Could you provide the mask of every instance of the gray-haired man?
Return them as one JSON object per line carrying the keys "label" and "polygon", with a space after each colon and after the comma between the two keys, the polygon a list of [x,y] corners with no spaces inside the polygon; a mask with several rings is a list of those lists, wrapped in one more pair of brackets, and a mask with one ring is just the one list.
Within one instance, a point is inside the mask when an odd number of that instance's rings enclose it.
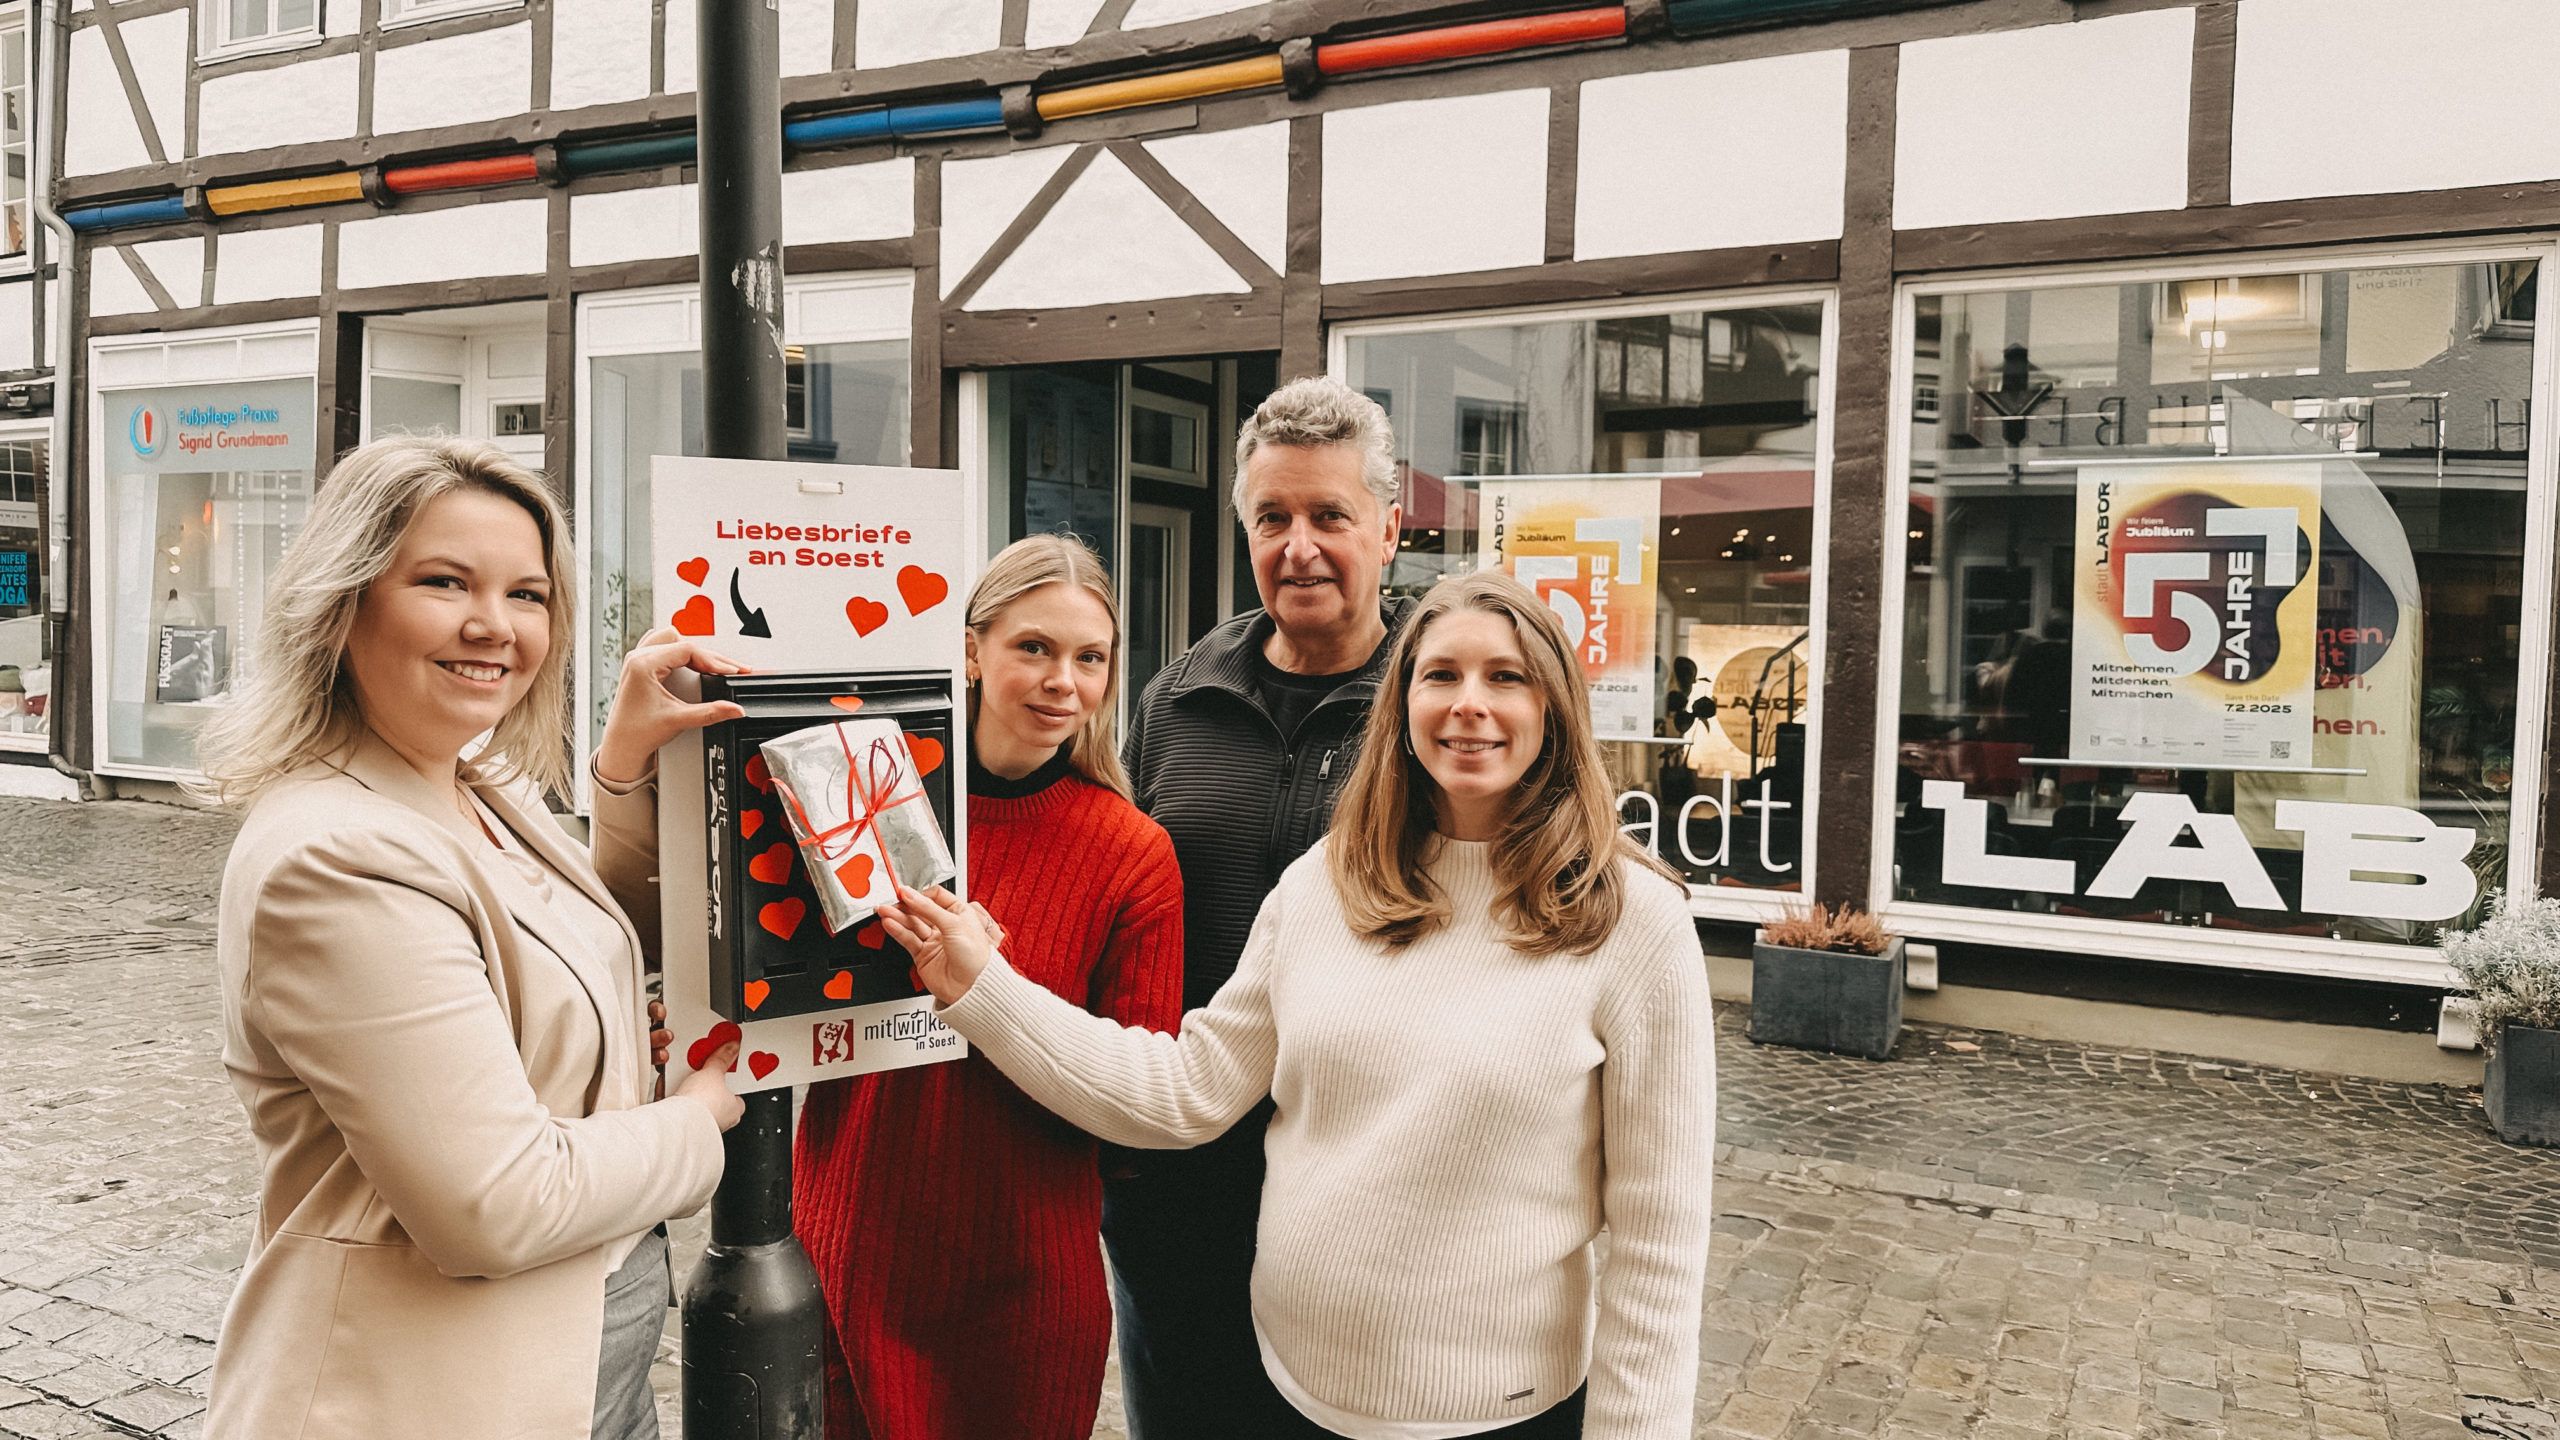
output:
{"label": "gray-haired man", "polygon": [[[1336,381],[1307,377],[1274,391],[1239,432],[1235,497],[1263,610],[1224,623],[1154,679],[1136,705],[1124,755],[1141,805],[1171,835],[1185,882],[1185,1009],[1204,1007],[1233,972],[1258,909],[1283,870],[1328,829],[1335,800],[1351,769],[1392,636],[1412,602],[1380,599],[1381,573],[1397,548],[1401,516],[1391,431],[1378,405]],[[1104,1231],[1114,1270],[1124,1389],[1132,1440],[1254,1440],[1307,1428],[1265,1377],[1251,1324],[1248,1289],[1262,1177],[1268,1101],[1220,1139],[1194,1151],[1140,1156],[1136,1174],[1106,1184]]]}

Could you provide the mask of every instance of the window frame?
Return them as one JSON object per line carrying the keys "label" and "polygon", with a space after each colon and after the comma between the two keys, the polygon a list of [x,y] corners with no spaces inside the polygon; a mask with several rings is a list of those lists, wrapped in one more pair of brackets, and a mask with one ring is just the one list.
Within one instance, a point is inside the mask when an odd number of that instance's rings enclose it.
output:
{"label": "window frame", "polygon": [[[1899,625],[1879,632],[1867,905],[1894,933],[1925,941],[1948,941],[2328,978],[2452,988],[2453,976],[2438,947],[2232,931],[2186,926],[2005,911],[1894,898],[1893,868],[1904,649]],[[2423,265],[2440,266],[2531,260],[2541,264],[2530,394],[2535,411],[2553,416],[2555,326],[2560,326],[2549,278],[2560,261],[2560,238],[2540,235],[2493,243],[2474,241],[2330,247],[2147,263],[2095,264],[1944,273],[1903,278],[1895,287],[1882,512],[1874,516],[1883,538],[1879,614],[1900,615],[1909,599],[1910,557],[1906,524],[1912,481],[1917,303],[1923,297],[2097,284],[2117,285]],[[2519,672],[2506,884],[2510,895],[2539,894],[2536,871],[2550,734],[2555,556],[2555,436],[2547,423],[2530,436],[2526,456],[2527,527],[2519,648],[2528,659]]]}
{"label": "window frame", "polygon": [[[47,732],[38,734],[0,732],[0,751],[42,754],[49,752],[54,728],[62,716],[48,704]],[[57,440],[49,421],[40,419],[0,422],[0,444],[31,440],[49,447]],[[44,506],[45,474],[37,472],[32,498],[37,507],[38,554],[48,560],[48,520]],[[34,612],[50,625],[52,612],[47,606],[45,592],[55,582],[47,569],[42,582],[30,595]],[[58,675],[63,662],[63,652],[57,649],[50,664]]]}
{"label": "window frame", "polygon": [[[1327,335],[1327,374],[1347,376],[1349,347],[1354,340],[1557,322],[1590,321],[1790,305],[1819,305],[1822,313],[1813,456],[1813,498],[1806,684],[1812,699],[1806,725],[1806,754],[1820,756],[1828,707],[1825,698],[1841,294],[1837,284],[1792,287],[1670,292],[1595,303],[1580,302],[1434,313],[1333,325]],[[1817,894],[1822,790],[1818,766],[1809,764],[1803,799],[1799,891],[1762,891],[1722,886],[1689,885],[1690,913],[1700,919],[1759,924],[1799,912]]]}
{"label": "window frame", "polygon": [[[622,356],[699,354],[701,329],[700,287],[690,284],[588,292],[577,297],[574,317],[571,541],[582,575],[592,556],[589,520],[594,512],[594,361]],[[912,365],[914,271],[896,269],[813,273],[786,277],[783,299],[784,333],[801,347],[896,340],[907,344]],[[597,698],[593,630],[585,615],[579,624],[571,687],[573,715],[580,717],[571,741],[580,748],[568,799],[574,814],[592,813],[584,722]],[[907,459],[912,462],[917,440],[910,425]],[[839,298],[853,301],[841,310],[825,302]],[[872,313],[893,319],[864,320],[860,315]]]}
{"label": "window frame", "polygon": [[[207,63],[289,51],[317,45],[327,39],[327,0],[313,0],[313,14],[309,27],[248,37],[233,37],[229,31],[229,0],[202,0],[197,13],[200,41],[196,58]],[[271,21],[278,0],[260,0],[267,7]]]}
{"label": "window frame", "polygon": [[383,0],[383,12],[378,28],[384,31],[393,31],[453,18],[527,8],[527,0]]}
{"label": "window frame", "polygon": [[[302,381],[317,387],[320,322],[305,319],[89,339],[84,404],[88,421],[84,483],[91,517],[113,516],[106,445],[97,442],[105,429],[106,394],[211,384]],[[180,782],[201,778],[196,770],[114,760],[109,750],[111,684],[119,618],[111,599],[112,565],[90,565],[82,597],[93,620],[85,656],[88,703],[85,716],[95,744],[94,772],[114,777]],[[318,454],[301,457],[312,470],[314,496],[326,478]],[[57,651],[55,665],[64,663],[64,652]]]}

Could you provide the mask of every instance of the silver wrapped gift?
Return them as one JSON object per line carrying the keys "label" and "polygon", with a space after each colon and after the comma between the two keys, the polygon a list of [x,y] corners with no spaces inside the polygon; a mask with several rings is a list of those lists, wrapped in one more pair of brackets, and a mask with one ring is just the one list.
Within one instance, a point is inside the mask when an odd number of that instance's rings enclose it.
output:
{"label": "silver wrapped gift", "polygon": [[891,719],[836,721],[764,741],[761,748],[802,864],[816,891],[829,933],[843,933],[894,900],[897,884],[923,889],[955,879],[956,865],[927,795],[902,729]]}

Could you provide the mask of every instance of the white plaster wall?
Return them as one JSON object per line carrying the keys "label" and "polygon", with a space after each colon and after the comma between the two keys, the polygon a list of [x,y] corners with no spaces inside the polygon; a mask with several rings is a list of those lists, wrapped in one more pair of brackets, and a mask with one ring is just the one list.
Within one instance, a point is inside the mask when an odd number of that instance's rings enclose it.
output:
{"label": "white plaster wall", "polygon": [[1848,52],[1837,50],[1587,81],[1580,90],[1575,254],[1581,259],[1833,239],[1843,232],[1848,84]]}
{"label": "white plaster wall", "polygon": [[1895,225],[1911,228],[2179,209],[2185,206],[2194,13],[2191,9],[2170,9],[2010,31],[1915,42],[1901,47],[1896,148]]}
{"label": "white plaster wall", "polygon": [[188,17],[182,12],[166,12],[157,15],[120,20],[118,29],[166,154],[174,160],[184,154],[186,86],[190,62]]}
{"label": "white plaster wall", "polygon": [[375,135],[505,118],[531,109],[531,25],[515,25],[382,49],[376,54],[372,130]]}
{"label": "white plaster wall", "polygon": [[2560,7],[2547,0],[2321,0],[2252,0],[2241,6],[2234,92],[2232,186],[2234,203],[2491,185],[2560,178],[2560,90],[2547,79],[2560,64]]}
{"label": "white plaster wall", "polygon": [[690,183],[576,196],[571,199],[570,262],[575,267],[690,254],[698,251],[699,187]]}
{"label": "white plaster wall", "polygon": [[1232,0],[1136,0],[1122,24],[1123,30],[1135,30],[1254,8],[1251,4],[1239,4]]}
{"label": "white plaster wall", "polygon": [[195,308],[202,298],[205,243],[203,236],[189,236],[171,239],[138,243],[131,247],[132,253],[150,272],[179,308]]}
{"label": "white plaster wall", "polygon": [[158,309],[149,294],[133,275],[123,254],[113,249],[101,247],[92,251],[88,313],[94,317],[149,313]]}
{"label": "white plaster wall", "polygon": [[495,276],[540,273],[545,270],[549,201],[531,198],[504,202],[488,202],[423,213],[395,214],[340,225],[337,284],[344,290]]}
{"label": "white plaster wall", "polygon": [[201,82],[199,100],[200,153],[210,155],[352,136],[357,128],[358,55],[347,53],[264,70],[218,76]]}
{"label": "white plaster wall", "polygon": [[[150,163],[150,157],[121,80],[97,27],[72,32],[68,75],[65,174],[100,174]],[[173,12],[122,21],[119,28],[165,156],[174,160],[183,154],[188,21],[185,13]]]}
{"label": "white plaster wall", "polygon": [[1084,37],[1106,0],[1029,0],[1025,40],[1027,48],[1036,48],[1069,45]]}
{"label": "white plaster wall", "polygon": [[1322,280],[1327,283],[1538,265],[1544,257],[1549,92],[1543,88],[1453,98],[1411,101],[1331,112],[1324,117]]}
{"label": "white plaster wall", "polygon": [[1285,269],[1289,132],[1286,120],[1234,130],[1145,141],[1146,149],[1221,222],[1277,272]]}
{"label": "white plaster wall", "polygon": [[553,0],[554,31],[550,104],[553,109],[568,109],[644,98],[649,94],[651,63],[651,6],[648,0]]}
{"label": "white plaster wall", "polygon": [[149,156],[133,120],[128,100],[100,32],[94,27],[73,32],[69,51],[67,128],[65,134],[65,170],[70,176],[105,173],[149,163]]}
{"label": "white plaster wall", "polygon": [[361,0],[325,0],[322,19],[323,34],[334,37],[358,33],[361,29]]}
{"label": "white plaster wall", "polygon": [[936,58],[974,54],[997,49],[1001,38],[1001,0],[865,0],[857,9],[855,59],[858,68],[874,69]]}
{"label": "white plaster wall", "polygon": [[1114,155],[1104,153],[1066,190],[1050,213],[966,304],[973,311],[1100,305],[1193,295],[1244,293],[1251,287]]}
{"label": "white plaster wall", "polygon": [[698,42],[698,17],[695,0],[666,0],[664,32],[665,63],[663,93],[673,95],[691,93],[696,87],[696,53]]}
{"label": "white plaster wall", "polygon": [[316,296],[321,290],[322,227],[316,224],[267,229],[230,231],[221,234],[215,254],[215,303],[225,305],[275,299]]}
{"label": "white plaster wall", "polygon": [[786,171],[782,178],[783,229],[786,246],[903,237],[913,234],[915,161],[909,156],[890,160],[813,170]]}
{"label": "white plaster wall", "polygon": [[781,74],[792,76],[826,73],[831,70],[834,27],[834,0],[781,0],[779,14]]}
{"label": "white plaster wall", "polygon": [[1030,199],[1067,160],[1074,146],[1048,146],[974,160],[949,161],[943,167],[943,199],[939,269],[942,295],[947,296]]}

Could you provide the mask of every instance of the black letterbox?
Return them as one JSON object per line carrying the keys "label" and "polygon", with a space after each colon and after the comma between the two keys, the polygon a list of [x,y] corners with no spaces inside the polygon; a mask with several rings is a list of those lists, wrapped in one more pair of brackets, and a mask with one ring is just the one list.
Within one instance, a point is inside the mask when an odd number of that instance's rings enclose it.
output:
{"label": "black letterbox", "polygon": [[784,734],[850,719],[893,719],[907,734],[933,814],[947,836],[954,835],[954,771],[961,762],[954,740],[951,682],[947,671],[832,675],[790,674],[704,677],[704,699],[735,701],[748,713],[705,731],[705,764],[711,1009],[733,1022],[774,1018],[912,996],[910,956],[873,919],[831,936],[760,753],[761,743]]}

